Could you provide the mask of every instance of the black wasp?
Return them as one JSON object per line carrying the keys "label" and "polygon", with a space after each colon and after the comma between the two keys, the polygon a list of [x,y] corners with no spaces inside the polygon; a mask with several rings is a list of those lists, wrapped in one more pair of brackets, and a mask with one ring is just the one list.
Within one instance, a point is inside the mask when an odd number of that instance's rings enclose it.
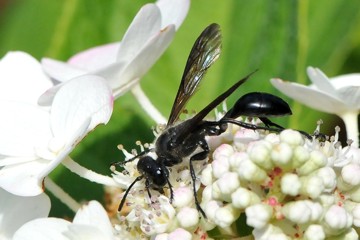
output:
{"label": "black wasp", "polygon": [[[180,163],[187,157],[189,158],[189,167],[192,180],[195,202],[198,211],[206,218],[205,213],[200,206],[197,197],[195,186],[196,175],[193,166],[193,161],[197,161],[206,159],[209,153],[209,147],[205,139],[206,136],[216,136],[222,134],[227,128],[229,123],[235,124],[250,129],[265,129],[278,132],[282,130],[282,127],[270,121],[267,117],[290,115],[291,111],[287,103],[280,98],[270,94],[257,92],[249,93],[241,97],[229,111],[218,121],[209,121],[203,120],[207,115],[211,111],[222,102],[247,80],[251,74],[240,80],[219,96],[193,117],[185,121],[179,123],[179,116],[188,101],[193,95],[198,87],[201,80],[209,67],[216,61],[220,54],[221,48],[221,34],[219,25],[215,24],[211,24],[203,31],[194,44],[188,58],[177,94],[165,129],[156,140],[154,149],[149,149],[142,152],[135,157],[123,162],[114,163],[114,165],[123,165],[138,158],[137,168],[141,175],[135,179],[133,183],[129,186],[124,195],[119,206],[120,211],[130,190],[136,182],[145,179],[145,187],[151,200],[150,188],[158,191],[163,194],[164,185],[168,185],[170,192],[170,200],[174,199],[172,186],[169,180],[169,172],[168,168]],[[236,120],[238,116],[258,117],[266,126],[258,126]],[[146,154],[152,151],[156,153],[158,158],[154,159],[150,156]]]}

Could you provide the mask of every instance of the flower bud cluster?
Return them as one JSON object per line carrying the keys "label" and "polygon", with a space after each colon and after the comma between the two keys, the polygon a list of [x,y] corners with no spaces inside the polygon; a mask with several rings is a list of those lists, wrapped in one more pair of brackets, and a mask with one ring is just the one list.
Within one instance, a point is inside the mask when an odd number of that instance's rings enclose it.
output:
{"label": "flower bud cluster", "polygon": [[[150,200],[143,180],[136,183],[128,194],[126,203],[117,222],[119,229],[125,229],[134,236],[151,237],[155,239],[169,239],[173,236],[182,236],[182,239],[204,239],[209,237],[206,232],[215,228],[228,230],[242,215],[246,215],[246,224],[254,229],[252,235],[257,239],[358,239],[357,230],[360,224],[360,150],[349,146],[342,148],[338,141],[338,128],[335,135],[327,140],[315,137],[311,141],[296,131],[288,129],[278,134],[240,128],[230,125],[228,131],[219,136],[207,138],[210,148],[214,149],[207,160],[194,162],[194,169],[197,177],[196,190],[201,207],[205,211],[207,218],[203,218],[194,205],[194,193],[189,168],[189,159],[183,159],[183,162],[170,168],[169,179],[173,187],[174,199],[170,204],[170,189],[164,188],[165,194],[160,194],[154,190],[150,190],[152,196]],[[122,173],[114,171],[114,179],[125,190],[139,174],[136,168],[137,159],[125,165]],[[122,149],[128,160],[137,154],[131,154]]]}
{"label": "flower bud cluster", "polygon": [[[338,141],[339,128],[336,128],[336,134],[328,140],[322,141],[315,137],[311,141],[296,131],[288,129],[283,131],[279,134],[266,134],[240,128],[233,136],[233,140],[219,145],[212,154],[213,160],[201,173],[201,181],[205,188],[203,192],[201,204],[210,221],[222,228],[230,227],[238,219],[241,214],[245,213],[247,225],[254,227],[253,236],[257,239],[326,239],[330,238],[343,239],[358,239],[357,229],[360,223],[360,158],[359,149],[349,146],[342,148]],[[217,144],[220,139],[209,139],[210,145],[212,141]]]}

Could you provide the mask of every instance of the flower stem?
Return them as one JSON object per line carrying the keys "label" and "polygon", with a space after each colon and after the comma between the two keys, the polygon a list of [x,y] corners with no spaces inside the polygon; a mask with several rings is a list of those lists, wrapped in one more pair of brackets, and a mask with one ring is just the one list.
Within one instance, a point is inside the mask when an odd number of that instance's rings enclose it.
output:
{"label": "flower stem", "polygon": [[[309,25],[307,19],[308,21],[308,17],[309,1],[305,0],[303,1],[297,1],[297,27],[296,25],[298,39],[297,44],[297,52],[298,52],[296,60],[296,76],[297,82],[301,84],[305,84],[307,79],[306,78],[306,72],[304,71],[306,64],[308,54],[309,46],[309,38],[308,29]],[[299,129],[300,119],[293,117],[290,118],[288,127],[294,128],[295,129]],[[298,117],[302,111],[303,107],[298,101],[294,101],[291,108],[294,112],[298,113]]]}
{"label": "flower stem", "polygon": [[58,56],[65,42],[68,38],[68,32],[71,25],[71,23],[76,15],[76,10],[79,3],[79,1],[77,0],[66,0],[68,1],[63,1],[62,10],[62,11],[58,20],[56,24],[53,36],[51,37],[51,41],[46,55],[50,57],[54,57]]}
{"label": "flower stem", "polygon": [[109,186],[118,186],[114,180],[111,177],[99,174],[80,165],[69,157],[66,157],[62,162],[63,165],[71,171],[81,177],[93,182],[104,185]]}
{"label": "flower stem", "polygon": [[145,94],[141,88],[140,84],[136,84],[132,89],[132,92],[136,99],[137,99],[141,106],[145,111],[153,120],[159,124],[163,124],[167,122],[167,121],[163,115],[156,109],[149,99]]}
{"label": "flower stem", "polygon": [[48,177],[45,178],[45,183],[46,189],[50,192],[63,203],[67,206],[74,212],[75,212],[82,206],[67,193],[60,187]]}
{"label": "flower stem", "polygon": [[353,140],[352,146],[356,147],[357,149],[359,146],[359,135],[358,120],[357,122],[358,116],[358,112],[347,112],[347,113],[340,115],[340,116],[344,122],[346,130],[347,135],[347,139],[349,139]]}

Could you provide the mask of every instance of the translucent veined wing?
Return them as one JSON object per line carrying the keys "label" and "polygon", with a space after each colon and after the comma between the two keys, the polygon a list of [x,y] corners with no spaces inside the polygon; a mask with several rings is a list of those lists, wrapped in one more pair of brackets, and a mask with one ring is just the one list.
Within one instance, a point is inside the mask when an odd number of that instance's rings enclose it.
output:
{"label": "translucent veined wing", "polygon": [[200,82],[209,67],[216,61],[220,54],[221,50],[221,35],[220,28],[218,24],[213,23],[206,28],[200,35],[197,39],[192,48],[187,61],[181,81],[171,112],[167,125],[168,127],[170,126],[179,119],[179,116],[190,98],[194,93],[199,85]]}

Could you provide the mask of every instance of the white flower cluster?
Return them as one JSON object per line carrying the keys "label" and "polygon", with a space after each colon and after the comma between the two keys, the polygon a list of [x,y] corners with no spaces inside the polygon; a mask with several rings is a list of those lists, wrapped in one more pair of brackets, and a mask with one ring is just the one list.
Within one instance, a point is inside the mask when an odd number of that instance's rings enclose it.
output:
{"label": "white flower cluster", "polygon": [[[182,237],[176,239],[191,239],[195,236],[198,238],[207,238],[206,230],[215,227],[214,223],[209,227],[209,223],[200,218],[200,214],[195,207],[191,178],[189,168],[189,160],[185,158],[182,163],[171,168],[170,179],[174,193],[174,199],[171,204],[169,198],[170,194],[169,189],[165,189],[165,194],[163,195],[154,190],[150,189],[151,195],[150,200],[146,190],[144,181],[140,181],[135,184],[127,197],[125,206],[120,214],[126,214],[126,216],[121,216],[114,222],[118,222],[119,235],[125,229],[134,236],[146,238],[150,236],[156,236],[156,239],[166,239],[174,235]],[[119,172],[113,169],[113,178],[124,190],[140,175],[136,167],[138,159],[126,164],[123,172]],[[205,165],[207,161],[200,161],[193,164],[197,176]],[[127,159],[134,157],[137,153],[131,154],[121,147]],[[116,199],[112,200],[118,204],[124,193],[119,199],[119,195],[114,195]],[[200,187],[200,180],[196,184],[198,190]],[[144,150],[143,145],[140,150]],[[157,156],[153,156],[155,160]]]}
{"label": "white flower cluster", "polygon": [[[241,214],[246,214],[246,223],[253,228],[253,236],[258,239],[358,239],[357,229],[360,225],[360,149],[348,146],[343,149],[338,141],[339,128],[336,128],[336,135],[325,141],[315,137],[310,141],[298,132],[288,129],[278,134],[232,127],[226,133],[218,137],[208,138],[209,145],[215,149],[208,162],[196,163],[196,171],[202,183],[197,185],[198,194],[202,192],[201,205],[207,215],[207,219],[202,218],[195,206],[187,160],[171,168],[170,181],[173,185],[175,197],[171,205],[169,199],[169,191],[162,195],[153,190],[150,201],[143,181],[138,182],[130,192],[125,209],[121,214],[127,215],[120,217],[119,229],[126,229],[135,235],[152,236],[156,239],[166,239],[173,234],[184,234],[182,239],[207,238],[207,232],[213,228],[228,229],[238,220]],[[126,165],[125,173],[115,172],[114,179],[125,188],[138,176],[135,161]],[[134,156],[122,149],[128,159]]]}
{"label": "white flower cluster", "polygon": [[264,136],[251,130],[241,129],[236,132],[232,142],[220,145],[214,152],[212,161],[201,174],[201,182],[205,187],[202,198],[202,205],[210,221],[223,228],[229,227],[239,218],[240,214],[245,212],[247,225],[254,227],[253,236],[257,239],[328,239],[332,237],[336,239],[359,239],[356,230],[359,226],[360,192],[360,152],[358,148],[348,147],[342,148],[338,141],[338,134],[339,130],[337,127],[335,136],[331,137],[329,141],[322,142],[315,138],[311,141],[303,137],[299,132],[289,129],[277,134],[271,133]]}

